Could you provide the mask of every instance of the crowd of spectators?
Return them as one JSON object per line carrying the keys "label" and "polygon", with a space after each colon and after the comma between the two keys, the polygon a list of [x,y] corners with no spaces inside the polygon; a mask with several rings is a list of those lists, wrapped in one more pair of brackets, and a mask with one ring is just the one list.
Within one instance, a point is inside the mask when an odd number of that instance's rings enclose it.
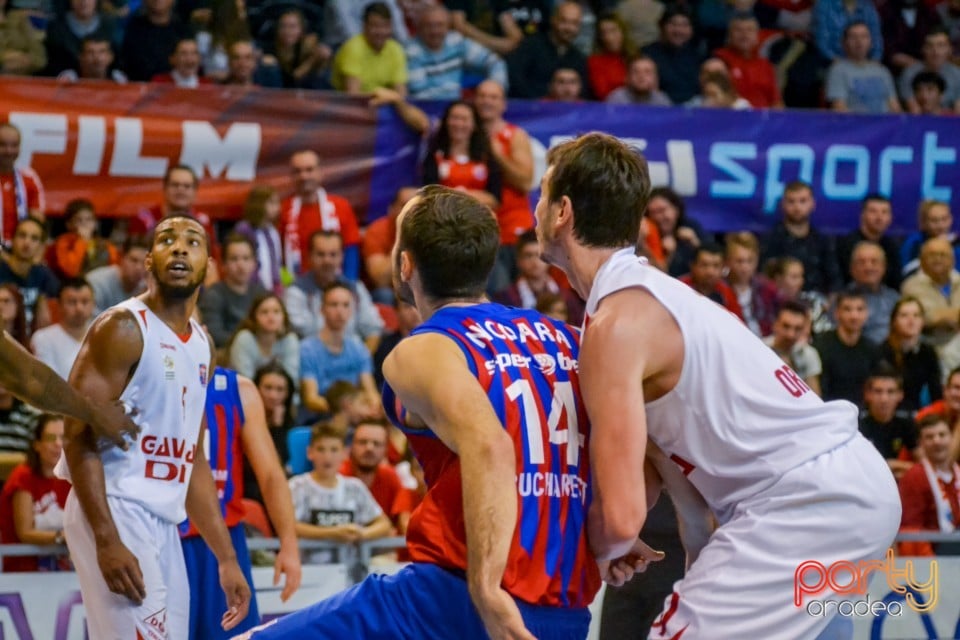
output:
{"label": "crowd of spectators", "polygon": [[[868,1],[710,3],[491,1],[485,12],[467,1],[327,2],[322,13],[296,3],[270,13],[236,0],[173,4],[172,0],[144,0],[140,7],[81,0],[41,8],[0,0],[0,57],[4,73],[41,73],[76,82],[90,78],[163,82],[189,88],[211,83],[337,89],[392,107],[424,140],[421,180],[466,190],[496,212],[502,245],[488,288],[491,298],[580,324],[584,305],[562,276],[539,259],[529,194],[535,172],[529,135],[505,119],[508,97],[743,108],[828,106],[843,111],[949,113],[960,103],[960,70],[951,62],[960,26],[960,8],[889,0],[879,8]],[[250,184],[242,221],[218,226],[195,206],[202,179],[187,165],[172,166],[138,215],[106,225],[89,200],[70,201],[62,219],[46,219],[41,175],[15,166],[21,140],[15,127],[0,124],[0,319],[7,331],[62,375],[67,375],[86,330],[101,311],[144,289],[149,232],[164,215],[187,215],[200,221],[211,235],[214,261],[199,300],[199,316],[218,347],[219,361],[256,381],[275,446],[284,461],[305,456],[314,470],[289,468],[301,536],[348,542],[401,532],[424,487],[401,433],[384,423],[378,388],[383,357],[418,324],[416,309],[393,300],[391,252],[397,215],[419,184],[399,189],[385,216],[365,226],[348,200],[325,189],[321,150],[303,149],[291,153],[287,188]],[[942,530],[960,525],[960,471],[953,471],[960,451],[960,248],[948,202],[918,202],[918,229],[903,239],[888,233],[893,217],[889,198],[874,193],[863,201],[858,228],[839,238],[820,233],[811,185],[795,181],[782,190],[779,219],[762,238],[748,231],[720,233],[704,228],[670,187],[654,188],[637,247],[651,262],[734,313],[824,399],[846,399],[861,408],[861,426],[905,484],[904,529]],[[17,526],[3,528],[3,541],[55,542],[60,528],[36,507],[63,503],[47,469],[61,438],[53,423],[0,389],[0,452],[29,454],[33,484],[7,483],[0,510],[10,509]],[[430,98],[449,102],[435,123],[407,98]],[[291,451],[287,436],[295,425],[312,427],[303,451]],[[251,499],[260,495],[252,480],[246,483]]]}
{"label": "crowd of spectators", "polygon": [[960,39],[960,8],[955,1],[874,0],[739,0],[733,3],[642,0],[329,0],[325,2],[247,0],[102,0],[0,0],[0,73],[49,76],[72,82],[82,79],[162,82],[190,88],[210,84],[340,90],[355,95],[388,88],[414,99],[455,100],[471,92],[482,80],[494,80],[513,98],[729,108],[821,108],[862,113],[952,114],[960,107],[960,68],[956,64]]}

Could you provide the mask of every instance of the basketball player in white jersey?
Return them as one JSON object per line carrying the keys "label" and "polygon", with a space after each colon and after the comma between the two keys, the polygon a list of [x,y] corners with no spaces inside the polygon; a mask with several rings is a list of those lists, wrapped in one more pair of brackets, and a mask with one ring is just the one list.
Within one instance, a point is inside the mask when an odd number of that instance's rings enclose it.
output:
{"label": "basketball player in white jersey", "polygon": [[99,317],[87,334],[69,379],[79,392],[101,402],[121,400],[140,409],[135,419],[141,428],[139,440],[126,453],[114,448],[100,453],[87,425],[77,420],[67,420],[67,437],[58,472],[74,483],[65,508],[64,530],[79,579],[90,637],[99,640],[179,640],[188,637],[189,591],[177,526],[188,514],[219,561],[220,580],[229,608],[220,622],[227,630],[246,617],[250,594],[221,515],[215,485],[200,440],[207,381],[212,374],[213,345],[201,327],[191,318],[208,263],[209,241],[201,225],[190,217],[176,216],[159,221],[145,265],[152,275],[147,293],[114,306]]}
{"label": "basketball player in white jersey", "polygon": [[[794,578],[801,562],[831,563],[883,558],[900,522],[900,504],[895,483],[882,457],[858,432],[856,407],[844,401],[824,403],[767,347],[730,313],[634,255],[634,247],[651,185],[644,158],[611,136],[593,133],[552,148],[535,216],[543,257],[565,271],[575,289],[587,300],[580,364],[582,393],[593,427],[589,448],[594,461],[594,490],[588,525],[591,547],[599,560],[616,558],[632,550],[644,521],[649,500],[658,493],[659,476],[643,464],[649,441],[671,459],[706,500],[719,525],[672,594],[651,632],[650,638],[816,638],[830,620],[794,605]],[[844,600],[829,588],[816,598]]]}

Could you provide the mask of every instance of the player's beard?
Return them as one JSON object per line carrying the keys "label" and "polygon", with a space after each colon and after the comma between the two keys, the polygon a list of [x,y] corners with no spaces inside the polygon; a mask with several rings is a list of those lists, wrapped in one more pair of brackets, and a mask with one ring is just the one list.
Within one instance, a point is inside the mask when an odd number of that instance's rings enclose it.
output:
{"label": "player's beard", "polygon": [[198,277],[183,285],[172,285],[167,283],[162,280],[158,272],[155,262],[151,269],[151,274],[157,285],[158,291],[164,299],[174,301],[181,301],[190,298],[202,284],[205,280],[206,274],[206,266],[204,265],[197,274]]}

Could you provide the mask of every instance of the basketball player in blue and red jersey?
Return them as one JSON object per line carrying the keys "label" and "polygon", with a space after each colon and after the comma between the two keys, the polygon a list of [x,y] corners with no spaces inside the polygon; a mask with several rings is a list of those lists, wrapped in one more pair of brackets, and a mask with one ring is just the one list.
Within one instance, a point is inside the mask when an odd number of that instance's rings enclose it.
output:
{"label": "basketball player in blue and red jersey", "polygon": [[600,572],[588,549],[585,527],[589,498],[590,465],[585,445],[590,431],[579,397],[577,332],[534,311],[509,308],[485,301],[483,292],[498,249],[499,228],[491,210],[464,192],[433,185],[420,190],[398,215],[393,277],[399,298],[414,303],[425,321],[393,350],[384,363],[384,404],[391,419],[404,430],[423,469],[428,490],[408,523],[408,547],[413,563],[392,576],[371,576],[355,587],[253,633],[253,640],[281,638],[502,639],[581,639],[587,636],[590,618],[587,608],[600,587]]}
{"label": "basketball player in blue and red jersey", "polygon": [[[280,600],[285,601],[300,587],[301,569],[292,499],[284,472],[267,427],[264,407],[258,391],[252,381],[229,369],[217,367],[207,393],[205,409],[206,426],[204,449],[210,462],[224,519],[246,579],[252,585],[251,563],[242,522],[245,513],[243,476],[244,458],[249,461],[280,543],[275,562],[274,585],[278,584],[281,573],[287,576]],[[255,597],[251,601],[248,615],[228,633],[219,624],[219,616],[226,608],[225,598],[217,586],[219,578],[216,558],[190,521],[186,520],[179,525],[185,563],[190,584],[190,640],[218,640],[251,629],[260,622]]]}
{"label": "basketball player in blue and red jersey", "polygon": [[79,393],[102,403],[120,401],[139,409],[133,419],[142,429],[134,447],[102,450],[89,426],[75,419],[67,419],[64,452],[55,472],[74,484],[65,506],[64,530],[77,573],[91,639],[180,640],[188,636],[189,591],[177,526],[188,514],[219,560],[219,584],[225,595],[226,606],[220,621],[227,630],[246,617],[251,590],[240,568],[220,511],[212,473],[200,443],[204,403],[214,347],[201,326],[192,317],[209,261],[209,241],[202,226],[190,217],[174,216],[158,222],[145,264],[151,276],[147,292],[106,310],[88,330],[68,381]]}

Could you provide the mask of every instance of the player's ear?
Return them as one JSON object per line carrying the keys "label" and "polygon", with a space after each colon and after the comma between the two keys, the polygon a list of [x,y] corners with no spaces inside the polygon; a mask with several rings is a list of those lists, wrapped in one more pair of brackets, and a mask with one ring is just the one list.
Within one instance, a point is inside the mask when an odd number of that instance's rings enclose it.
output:
{"label": "player's ear", "polygon": [[400,253],[400,276],[402,282],[409,282],[412,276],[414,266],[414,262],[410,252],[406,250],[402,250]]}
{"label": "player's ear", "polygon": [[572,202],[568,195],[563,195],[559,200],[556,216],[554,222],[555,230],[558,230],[568,226],[572,227],[574,212]]}

